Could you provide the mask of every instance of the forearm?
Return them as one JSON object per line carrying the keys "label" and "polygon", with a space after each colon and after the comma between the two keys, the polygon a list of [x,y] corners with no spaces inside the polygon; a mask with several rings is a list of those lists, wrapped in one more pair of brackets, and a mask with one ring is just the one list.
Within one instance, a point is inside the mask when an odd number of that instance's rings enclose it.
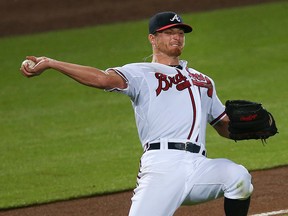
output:
{"label": "forearm", "polygon": [[45,57],[41,57],[29,56],[26,58],[32,61],[37,65],[30,68],[28,65],[22,65],[20,69],[23,75],[29,78],[30,77],[38,76],[48,69],[53,69],[62,73],[70,77],[80,83],[89,86],[102,89],[126,88],[127,84],[125,80],[114,71],[112,70],[106,72],[96,68],[88,66],[84,66],[76,64],[60,61],[55,60]]}
{"label": "forearm", "polygon": [[107,86],[107,79],[109,79],[109,75],[103,71],[99,69],[87,66],[84,66],[65,62],[54,60],[50,60],[48,64],[50,68],[58,71],[70,77],[80,83],[85,85],[103,89],[108,87]]}
{"label": "forearm", "polygon": [[222,119],[215,125],[214,126],[215,130],[217,131],[220,136],[224,137],[229,139],[230,138],[229,135],[229,129],[228,131],[229,121],[230,121],[227,115]]}

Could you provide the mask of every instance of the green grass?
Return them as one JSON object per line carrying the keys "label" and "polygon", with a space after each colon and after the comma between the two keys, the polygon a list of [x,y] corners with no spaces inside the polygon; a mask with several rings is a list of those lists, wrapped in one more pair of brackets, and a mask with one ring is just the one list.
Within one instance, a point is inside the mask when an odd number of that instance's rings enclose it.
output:
{"label": "green grass", "polygon": [[[142,152],[135,127],[133,111],[129,99],[121,94],[109,93],[79,85],[72,80],[51,70],[36,78],[27,79],[20,75],[19,68],[26,55],[47,56],[65,61],[94,66],[104,69],[132,62],[139,62],[151,54],[150,46],[147,40],[147,19],[143,21],[31,35],[0,39],[1,55],[0,129],[1,133],[0,150],[0,208],[8,208],[71,198],[131,189],[135,184],[139,158]],[[286,129],[288,112],[287,92],[286,88],[287,80],[288,33],[287,29],[288,19],[286,14],[288,6],[287,1],[274,4],[265,4],[256,6],[194,14],[185,14],[183,18],[193,26],[194,32],[186,36],[186,47],[182,57],[189,61],[191,66],[211,76],[216,83],[218,95],[224,103],[228,99],[245,99],[262,102],[267,109],[274,114],[280,133],[269,140],[267,145],[263,146],[260,141],[245,141],[236,143],[220,138],[212,129],[208,128],[207,144],[209,157],[226,157],[243,164],[250,170],[267,168],[288,164],[287,147],[288,134]]]}

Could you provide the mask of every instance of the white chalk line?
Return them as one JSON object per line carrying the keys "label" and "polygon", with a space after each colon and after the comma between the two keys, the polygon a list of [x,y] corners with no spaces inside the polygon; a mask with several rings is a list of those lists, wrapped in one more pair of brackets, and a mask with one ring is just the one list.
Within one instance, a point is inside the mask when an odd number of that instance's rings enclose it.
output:
{"label": "white chalk line", "polygon": [[252,216],[267,216],[278,215],[286,213],[288,213],[288,209],[284,210],[274,211],[270,212],[257,214],[249,215]]}

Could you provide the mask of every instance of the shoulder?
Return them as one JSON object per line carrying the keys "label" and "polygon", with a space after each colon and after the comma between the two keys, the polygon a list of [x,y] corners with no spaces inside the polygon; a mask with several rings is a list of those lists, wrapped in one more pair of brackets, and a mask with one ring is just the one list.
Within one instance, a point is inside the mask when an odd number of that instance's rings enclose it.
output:
{"label": "shoulder", "polygon": [[126,64],[122,66],[113,68],[114,69],[115,69],[124,73],[140,74],[145,72],[147,71],[151,71],[151,63],[128,63],[130,64]]}
{"label": "shoulder", "polygon": [[163,64],[150,62],[142,62],[138,63],[132,63],[124,65],[123,68],[134,68],[148,70],[153,71],[164,70],[168,70],[166,69],[171,67],[168,66]]}
{"label": "shoulder", "polygon": [[144,62],[141,62],[137,63],[132,63],[126,64],[121,67],[126,68],[139,68],[137,69],[142,68],[150,68],[152,67],[152,63]]}
{"label": "shoulder", "polygon": [[169,75],[170,74],[175,74],[175,69],[169,66],[163,64],[157,63],[150,63],[145,62],[141,63],[132,63],[121,66],[123,67],[119,67],[113,68],[124,73],[129,73],[134,75],[149,76],[154,73],[161,73]]}

